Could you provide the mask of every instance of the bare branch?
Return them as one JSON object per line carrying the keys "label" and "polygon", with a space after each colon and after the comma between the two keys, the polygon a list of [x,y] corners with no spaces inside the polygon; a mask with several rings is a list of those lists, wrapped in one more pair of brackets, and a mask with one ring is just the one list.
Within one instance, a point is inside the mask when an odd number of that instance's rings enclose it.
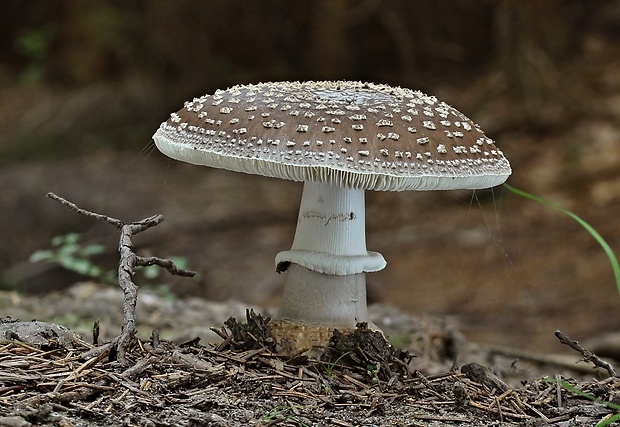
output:
{"label": "bare branch", "polygon": [[51,192],[47,194],[47,198],[48,197],[59,202],[63,205],[66,206],[80,214],[87,217],[92,218],[106,222],[115,226],[120,229],[124,224],[123,222],[117,219],[109,217],[108,216],[95,213],[82,209],[73,203]]}
{"label": "bare branch", "polygon": [[108,216],[95,213],[82,209],[73,203],[52,193],[46,195],[84,216],[106,222],[113,225],[121,231],[118,250],[120,254],[120,258],[118,270],[118,282],[124,294],[122,307],[124,319],[124,323],[120,335],[114,339],[110,345],[111,354],[115,354],[122,365],[129,365],[126,355],[129,350],[136,342],[136,310],[138,286],[133,282],[134,268],[138,266],[156,265],[166,269],[172,274],[187,277],[193,277],[196,272],[178,268],[172,260],[155,257],[141,257],[135,254],[133,249],[132,236],[156,225],[163,221],[163,215],[154,215],[139,221],[126,224],[119,220]]}
{"label": "bare branch", "polygon": [[560,331],[561,330],[556,330],[555,335],[559,340],[563,344],[567,345],[578,352],[582,355],[584,360],[591,362],[596,366],[604,369],[608,372],[611,377],[616,377],[616,372],[612,364],[601,359],[600,357],[586,349],[577,341],[571,339]]}
{"label": "bare branch", "polygon": [[172,260],[159,258],[153,256],[149,257],[145,257],[137,256],[136,261],[136,265],[141,266],[147,266],[156,265],[160,267],[165,268],[170,274],[177,275],[185,277],[194,277],[196,273],[195,271],[180,269]]}

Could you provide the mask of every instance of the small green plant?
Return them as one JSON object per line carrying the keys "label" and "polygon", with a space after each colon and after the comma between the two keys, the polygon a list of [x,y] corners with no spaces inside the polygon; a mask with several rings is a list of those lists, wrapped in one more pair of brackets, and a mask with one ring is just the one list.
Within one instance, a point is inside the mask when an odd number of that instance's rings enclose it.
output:
{"label": "small green plant", "polygon": [[[557,383],[566,390],[572,393],[590,400],[604,405],[616,412],[620,410],[620,405],[612,402],[605,401],[578,389],[567,381],[563,380],[549,379],[547,378],[542,381],[553,383]],[[616,421],[620,420],[620,413],[616,413],[608,417],[607,417],[595,425],[595,427],[605,427],[612,424]]]}
{"label": "small green plant", "polygon": [[321,388],[323,392],[323,394],[328,395],[330,394],[332,390],[331,389],[329,386],[330,385],[325,384],[325,382],[321,382]]}
{"label": "small green plant", "polygon": [[293,415],[290,415],[290,412],[299,407],[287,406],[277,406],[266,413],[264,417],[264,421],[272,421],[280,417],[292,422],[301,427],[309,427],[309,425],[304,423],[300,419]]}
{"label": "small green plant", "polygon": [[599,244],[603,249],[608,257],[615,277],[617,289],[620,295],[620,266],[616,257],[612,249],[598,232],[594,228],[581,218],[575,214],[547,200],[518,189],[507,184],[503,184],[504,187],[515,194],[538,202],[557,210],[567,215],[573,219],[589,232],[592,236]]}
{"label": "small green plant", "polygon": [[[82,236],[78,233],[72,232],[65,235],[54,237],[51,242],[53,249],[40,250],[33,253],[28,260],[32,262],[50,262],[57,263],[67,270],[89,277],[103,284],[117,284],[117,271],[104,269],[93,261],[92,257],[105,252],[105,246],[95,244],[83,245],[80,241]],[[144,267],[136,267],[141,273],[144,279],[151,282],[148,287],[170,301],[176,297],[167,284],[151,284],[162,275],[162,270],[157,264]],[[185,269],[189,263],[185,257],[170,257],[170,260],[180,268]]]}
{"label": "small green plant", "polygon": [[337,364],[343,359],[352,353],[351,350],[340,355],[335,361],[326,363],[326,372],[331,378],[333,375],[333,371]]}
{"label": "small green plant", "polygon": [[51,47],[55,34],[50,26],[42,28],[32,28],[24,29],[17,37],[14,42],[16,51],[27,59],[28,63],[24,70],[20,73],[20,78],[24,83],[29,84],[38,83],[44,79],[46,70],[45,67],[45,62],[51,50]]}
{"label": "small green plant", "polygon": [[375,385],[379,383],[378,374],[380,369],[379,365],[368,364],[367,367],[367,374],[372,378],[371,381],[371,385]]}
{"label": "small green plant", "polygon": [[30,257],[30,262],[54,262],[59,264],[66,269],[97,280],[103,283],[112,284],[116,282],[116,273],[112,270],[106,270],[94,263],[92,257],[105,251],[105,247],[97,244],[91,244],[84,246],[80,243],[81,238],[81,234],[72,232],[65,235],[54,237],[51,242],[53,249],[35,251]]}

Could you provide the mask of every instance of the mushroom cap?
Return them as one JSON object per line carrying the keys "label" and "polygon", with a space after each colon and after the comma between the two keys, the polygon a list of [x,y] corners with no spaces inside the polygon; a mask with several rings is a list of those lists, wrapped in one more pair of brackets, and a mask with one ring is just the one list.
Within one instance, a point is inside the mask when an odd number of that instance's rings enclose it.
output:
{"label": "mushroom cap", "polygon": [[153,138],[160,151],[176,160],[235,171],[299,181],[320,181],[347,187],[389,191],[467,189],[489,188],[503,183],[512,172],[509,163],[503,154],[475,123],[457,110],[434,97],[413,90],[385,85],[347,81],[279,82],[239,85],[191,100],[159,127]]}

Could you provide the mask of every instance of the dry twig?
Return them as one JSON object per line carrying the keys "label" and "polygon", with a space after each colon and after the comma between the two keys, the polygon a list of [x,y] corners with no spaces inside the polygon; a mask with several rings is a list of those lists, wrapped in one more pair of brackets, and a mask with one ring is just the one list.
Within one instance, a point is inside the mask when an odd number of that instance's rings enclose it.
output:
{"label": "dry twig", "polygon": [[615,369],[612,364],[601,359],[600,357],[586,349],[577,341],[571,339],[560,331],[561,330],[556,330],[555,335],[559,340],[563,344],[567,345],[578,352],[583,356],[583,360],[591,362],[596,366],[604,369],[608,372],[611,377],[617,377]]}
{"label": "dry twig", "polygon": [[123,303],[123,311],[124,323],[120,335],[113,340],[109,347],[122,365],[126,366],[128,363],[126,355],[130,348],[136,341],[136,319],[135,312],[137,300],[137,286],[132,279],[135,267],[140,266],[144,267],[154,265],[164,268],[172,274],[187,277],[193,277],[196,272],[178,268],[171,260],[155,257],[142,257],[135,254],[133,249],[132,236],[159,224],[163,219],[163,215],[154,215],[139,221],[126,224],[118,219],[85,210],[53,193],[48,193],[47,197],[57,201],[84,216],[109,223],[121,231],[119,246],[120,260],[118,270],[118,282],[124,294]]}

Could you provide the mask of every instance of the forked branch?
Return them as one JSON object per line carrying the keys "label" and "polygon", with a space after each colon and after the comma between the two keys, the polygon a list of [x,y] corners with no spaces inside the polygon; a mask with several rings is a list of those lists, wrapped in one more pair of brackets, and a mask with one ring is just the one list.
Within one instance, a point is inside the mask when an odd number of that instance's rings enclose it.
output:
{"label": "forked branch", "polygon": [[604,369],[608,372],[611,377],[617,377],[616,371],[612,364],[601,359],[600,357],[586,349],[577,341],[570,338],[559,330],[556,330],[555,335],[559,340],[563,344],[567,345],[573,349],[578,352],[583,356],[583,360],[591,362],[596,366]]}
{"label": "forked branch", "polygon": [[115,218],[81,209],[73,203],[53,193],[48,193],[47,197],[57,201],[84,216],[109,223],[121,231],[119,246],[120,259],[118,270],[118,282],[124,294],[123,303],[123,315],[124,321],[121,333],[109,344],[112,354],[116,354],[119,361],[125,367],[128,363],[126,354],[136,341],[136,320],[137,286],[132,279],[135,267],[155,265],[166,269],[172,274],[187,277],[193,277],[197,272],[179,268],[174,262],[168,259],[153,257],[143,257],[136,255],[133,249],[132,237],[136,234],[154,226],[163,221],[163,215],[154,215],[139,221],[127,224]]}

